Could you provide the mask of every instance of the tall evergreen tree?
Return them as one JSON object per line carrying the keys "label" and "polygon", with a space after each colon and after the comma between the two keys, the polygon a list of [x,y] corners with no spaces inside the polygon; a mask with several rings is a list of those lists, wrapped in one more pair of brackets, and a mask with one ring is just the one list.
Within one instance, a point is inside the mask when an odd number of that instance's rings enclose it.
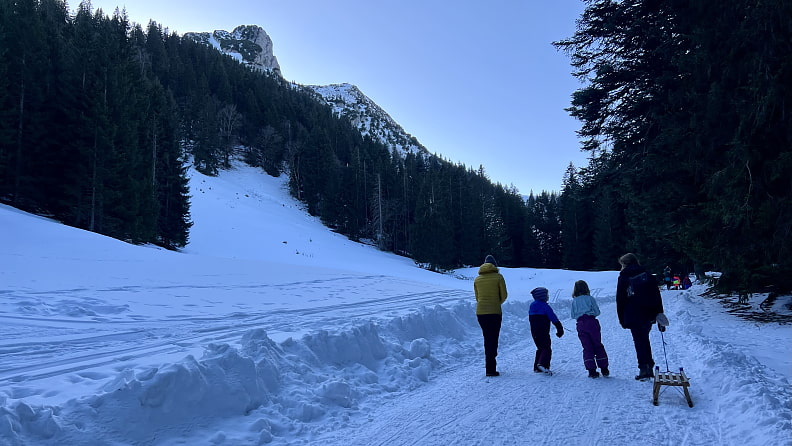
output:
{"label": "tall evergreen tree", "polygon": [[561,227],[558,202],[558,198],[555,194],[544,191],[536,198],[535,205],[533,209],[536,234],[538,240],[541,257],[542,267],[547,268],[553,268],[557,269],[562,267],[562,256]]}
{"label": "tall evergreen tree", "polygon": [[791,194],[790,183],[778,177],[776,166],[787,166],[792,138],[788,127],[790,72],[791,5],[784,1],[741,0],[727,8],[706,1],[680,2],[618,2],[605,0],[589,2],[574,36],[557,44],[571,53],[573,66],[587,85],[575,93],[570,113],[584,122],[579,134],[586,138],[584,147],[607,159],[604,164],[617,171],[614,183],[623,203],[626,228],[631,237],[623,248],[638,251],[656,267],[661,267],[667,252],[680,251],[699,261],[711,262],[721,268],[731,288],[753,288],[772,283],[792,287],[788,282],[790,239],[784,205]]}
{"label": "tall evergreen tree", "polygon": [[564,268],[575,270],[590,270],[593,264],[592,251],[593,216],[574,165],[570,164],[565,173],[563,181],[563,188],[559,200],[561,224],[562,256],[562,264]]}
{"label": "tall evergreen tree", "polygon": [[524,242],[523,253],[524,265],[535,268],[544,267],[543,258],[539,240],[540,236],[539,225],[540,227],[539,214],[536,208],[540,205],[532,191],[526,199],[525,216],[526,223],[523,229],[523,238]]}

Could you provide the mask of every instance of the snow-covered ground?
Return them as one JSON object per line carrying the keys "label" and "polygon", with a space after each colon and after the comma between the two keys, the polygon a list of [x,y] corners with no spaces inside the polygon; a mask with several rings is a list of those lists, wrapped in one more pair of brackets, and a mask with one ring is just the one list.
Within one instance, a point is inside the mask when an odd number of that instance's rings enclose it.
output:
{"label": "snow-covered ground", "polygon": [[[398,445],[560,444],[565,445],[791,445],[792,437],[792,325],[752,323],[727,313],[716,300],[699,297],[704,288],[662,292],[671,325],[662,340],[658,331],[652,331],[654,355],[662,370],[684,368],[691,381],[692,409],[677,388],[665,387],[657,407],[651,404],[652,383],[632,379],[637,370],[629,332],[620,328],[615,315],[615,273],[502,268],[510,294],[505,306],[499,360],[500,378],[485,378],[481,332],[475,320],[472,283],[477,267],[442,276],[416,268],[409,259],[383,253],[330,232],[286,194],[283,181],[239,165],[214,179],[191,171],[193,227],[189,246],[181,253],[129,245],[0,205],[0,445],[255,445],[259,444]],[[603,341],[611,361],[611,378],[587,379],[574,323],[569,317],[572,284],[579,279],[587,280],[602,310]],[[532,287],[548,287],[552,305],[567,330],[563,338],[553,337],[552,377],[532,373],[534,347],[526,320]]]}

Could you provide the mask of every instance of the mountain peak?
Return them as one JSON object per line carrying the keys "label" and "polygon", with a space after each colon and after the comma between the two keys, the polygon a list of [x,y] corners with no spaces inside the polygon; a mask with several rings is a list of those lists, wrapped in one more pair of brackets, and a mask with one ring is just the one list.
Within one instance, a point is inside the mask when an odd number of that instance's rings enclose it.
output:
{"label": "mountain peak", "polygon": [[[301,86],[315,93],[318,100],[325,102],[331,107],[334,113],[349,120],[362,134],[382,143],[391,150],[398,150],[401,154],[422,152],[429,153],[413,136],[409,134],[380,107],[363,93],[354,85],[347,83],[341,83],[322,86],[311,85]],[[217,30],[211,33],[186,33],[184,37],[213,47],[222,53],[232,56],[252,69],[273,72],[281,76],[280,67],[272,51],[273,46],[272,41],[265,31],[257,25],[242,25],[236,27],[233,31]]]}
{"label": "mountain peak", "polygon": [[193,32],[185,33],[183,37],[214,47],[223,53],[232,56],[251,68],[263,71],[271,71],[281,76],[280,66],[273,52],[273,44],[271,39],[262,27],[255,25],[240,25],[230,32],[223,30],[216,30],[211,33],[207,32]]}

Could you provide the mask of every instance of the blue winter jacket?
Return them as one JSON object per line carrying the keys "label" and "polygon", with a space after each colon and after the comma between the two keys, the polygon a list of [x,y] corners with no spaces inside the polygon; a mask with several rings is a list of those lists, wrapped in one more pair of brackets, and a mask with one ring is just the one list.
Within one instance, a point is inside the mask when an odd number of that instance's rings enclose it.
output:
{"label": "blue winter jacket", "polygon": [[600,315],[600,310],[596,301],[591,295],[581,295],[580,296],[574,297],[572,301],[571,312],[571,318],[576,320],[583,315],[588,315],[596,317]]}
{"label": "blue winter jacket", "polygon": [[560,321],[548,303],[540,300],[534,300],[529,307],[529,316],[536,315],[544,315],[548,317],[552,323],[556,323]]}

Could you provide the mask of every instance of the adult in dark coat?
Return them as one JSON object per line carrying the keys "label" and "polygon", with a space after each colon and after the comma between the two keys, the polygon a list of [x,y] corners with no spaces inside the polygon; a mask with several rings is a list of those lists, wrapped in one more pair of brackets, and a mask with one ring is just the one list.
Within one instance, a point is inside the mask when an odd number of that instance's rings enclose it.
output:
{"label": "adult in dark coat", "polygon": [[663,313],[662,300],[658,286],[652,278],[640,264],[636,255],[632,253],[627,253],[620,258],[621,269],[617,283],[616,299],[618,319],[622,327],[631,331],[637,358],[639,373],[635,378],[641,380],[653,377],[654,362],[649,337],[649,333],[659,314]]}

